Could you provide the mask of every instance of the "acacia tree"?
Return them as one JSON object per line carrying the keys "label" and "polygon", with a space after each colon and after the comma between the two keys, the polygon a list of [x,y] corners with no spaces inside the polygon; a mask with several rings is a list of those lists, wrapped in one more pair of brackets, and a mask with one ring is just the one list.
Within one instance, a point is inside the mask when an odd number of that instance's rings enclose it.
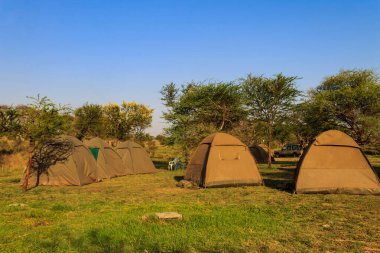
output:
{"label": "acacia tree", "polygon": [[[25,175],[23,186],[25,190],[28,188],[28,180],[31,173],[37,173],[37,183],[38,185],[40,175],[45,172],[48,167],[43,165],[47,159],[53,158],[49,152],[43,152],[47,146],[51,146],[51,141],[57,136],[65,132],[70,126],[67,115],[72,111],[68,106],[62,106],[54,104],[51,100],[46,97],[40,97],[39,95],[36,97],[28,97],[33,101],[23,110],[22,121],[21,135],[29,141],[29,159]],[[33,154],[37,154],[39,155],[33,157]],[[36,157],[39,156],[41,160]]]}
{"label": "acacia tree", "polygon": [[162,87],[161,93],[163,104],[168,108],[163,117],[170,124],[165,130],[169,142],[179,144],[183,152],[182,156],[187,160],[191,150],[198,144],[200,140],[209,134],[218,131],[229,131],[243,119],[246,115],[243,107],[242,97],[238,86],[232,83],[209,83],[205,84],[192,82],[178,89],[174,83],[170,83]]}
{"label": "acacia tree", "polygon": [[89,136],[100,136],[100,137],[104,135],[104,120],[103,109],[101,105],[93,104],[89,104],[87,103],[82,106],[76,109],[74,113],[75,115],[74,123],[74,127],[76,134],[79,139]]}
{"label": "acacia tree", "polygon": [[372,143],[377,140],[379,143],[380,133],[380,83],[378,74],[372,70],[342,70],[336,75],[329,76],[324,79],[320,85],[310,91],[310,104],[320,111],[324,113],[335,126],[346,131],[360,144]]}
{"label": "acacia tree", "polygon": [[279,124],[284,121],[284,119],[288,117],[293,108],[296,98],[301,94],[295,85],[295,81],[299,78],[295,76],[290,76],[288,77],[281,74],[277,74],[273,78],[269,78],[262,76],[252,76],[250,73],[242,82],[241,88],[246,100],[246,105],[251,119],[265,122],[268,128],[267,139],[268,149],[268,167],[271,168],[271,147],[273,136],[273,131],[277,124]]}
{"label": "acacia tree", "polygon": [[288,128],[290,128],[292,133],[294,134],[298,142],[304,146],[311,141],[320,133],[330,129],[341,129],[336,124],[328,110],[321,108],[318,104],[311,100],[305,100],[295,106],[293,111],[291,115],[291,119],[287,123]]}

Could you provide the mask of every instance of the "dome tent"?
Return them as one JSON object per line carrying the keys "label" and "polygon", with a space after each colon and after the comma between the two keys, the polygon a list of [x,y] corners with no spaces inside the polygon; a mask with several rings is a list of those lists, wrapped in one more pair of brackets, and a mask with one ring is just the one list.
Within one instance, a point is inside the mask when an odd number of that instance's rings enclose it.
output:
{"label": "dome tent", "polygon": [[374,171],[365,155],[362,151],[357,143],[349,136],[341,131],[333,130],[329,130],[318,135],[315,140],[311,143],[303,154],[297,165],[295,183],[295,193],[338,193],[361,194],[380,194],[380,186],[379,179]]}
{"label": "dome tent", "polygon": [[254,159],[246,145],[236,138],[228,134],[222,133],[216,133],[206,137],[199,145],[193,154],[185,172],[185,179],[204,187],[226,186],[247,185],[261,185],[263,182],[257,166]]}
{"label": "dome tent", "polygon": [[142,146],[132,141],[124,141],[126,142],[119,143],[116,148],[117,151],[122,158],[125,167],[129,174],[140,174],[153,173],[157,172],[155,167],[148,154]]}
{"label": "dome tent", "polygon": [[[268,147],[264,144],[260,144],[258,145],[254,145],[249,147],[251,153],[255,159],[257,163],[261,164],[265,164],[268,163]],[[274,159],[272,155],[271,157],[271,161],[274,161]]]}
{"label": "dome tent", "polygon": [[118,176],[123,176],[128,174],[126,167],[123,162],[121,156],[108,144],[100,138],[96,137],[89,140],[85,140],[84,143],[91,151],[99,167],[103,168],[108,177],[111,178]]}
{"label": "dome tent", "polygon": [[[84,146],[82,142],[76,138],[71,136],[62,135],[56,139],[66,142],[71,144],[71,149],[65,160],[57,162],[48,168],[47,172],[40,175],[39,185],[58,185],[56,186],[73,185],[80,186],[100,181],[105,178],[107,178],[107,176],[103,169],[97,166],[96,162],[88,148]],[[37,179],[35,173],[30,175],[29,183],[31,184],[35,183]]]}

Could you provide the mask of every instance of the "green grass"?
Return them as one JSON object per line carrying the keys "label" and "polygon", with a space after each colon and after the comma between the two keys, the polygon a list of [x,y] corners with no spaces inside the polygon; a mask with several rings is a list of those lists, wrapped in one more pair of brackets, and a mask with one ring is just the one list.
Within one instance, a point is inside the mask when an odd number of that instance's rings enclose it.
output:
{"label": "green grass", "polygon": [[[295,161],[283,159],[271,171],[261,165],[261,172],[265,179],[266,187],[219,188],[192,190],[175,187],[176,182],[181,179],[183,171],[171,172],[162,170],[155,175],[138,175],[122,177],[82,187],[38,187],[24,193],[19,186],[20,171],[4,170],[0,171],[0,252],[367,252],[378,252],[380,248],[380,226],[380,196],[330,195],[295,195],[285,189],[288,184],[292,183]],[[155,219],[153,213],[166,211],[174,211],[183,214],[184,220],[166,222]],[[380,157],[371,157],[375,167],[380,170]],[[158,166],[167,167],[161,158]]]}

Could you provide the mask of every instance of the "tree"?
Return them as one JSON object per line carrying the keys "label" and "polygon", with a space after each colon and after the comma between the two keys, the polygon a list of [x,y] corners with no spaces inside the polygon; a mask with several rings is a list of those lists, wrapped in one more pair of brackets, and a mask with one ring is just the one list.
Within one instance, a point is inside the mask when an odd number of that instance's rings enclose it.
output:
{"label": "tree", "polygon": [[46,97],[40,97],[39,95],[36,97],[28,97],[33,101],[23,111],[23,119],[21,131],[22,136],[29,141],[29,158],[23,186],[26,191],[28,184],[28,179],[31,173],[37,173],[37,181],[38,183],[39,176],[46,171],[47,167],[41,168],[43,167],[34,166],[38,163],[33,162],[33,154],[43,154],[46,156],[44,159],[50,155],[50,153],[43,152],[54,137],[64,133],[70,126],[66,116],[72,110],[67,106],[62,106],[54,104],[51,100]]}
{"label": "tree", "polygon": [[[19,113],[14,107],[4,106],[0,106],[0,137],[5,136],[8,138],[11,137],[17,137],[17,133],[18,133],[21,127],[20,121],[20,117]],[[0,164],[2,163],[3,155],[6,154],[13,152],[12,148],[8,145],[2,145],[5,144],[9,144],[5,141],[1,141],[0,144]]]}
{"label": "tree", "polygon": [[127,102],[123,101],[121,108],[122,117],[125,117],[128,131],[127,136],[130,138],[135,138],[139,136],[144,136],[145,129],[151,126],[153,109],[148,108],[145,104],[139,104],[135,102]]}
{"label": "tree", "polygon": [[330,116],[330,112],[325,109],[320,108],[318,104],[313,101],[309,100],[305,100],[295,106],[291,116],[291,120],[287,122],[288,127],[295,136],[297,140],[303,147],[310,142],[320,133],[330,129],[341,129],[335,123]]}
{"label": "tree", "polygon": [[105,133],[107,137],[112,138],[119,140],[133,139],[142,140],[142,141],[146,139],[147,135],[144,133],[145,129],[151,126],[153,109],[151,109],[144,105],[133,102],[123,102],[120,107],[118,104],[109,104],[103,107]]}
{"label": "tree", "polygon": [[218,82],[220,83],[197,84],[195,83],[190,83],[182,89],[182,93],[174,107],[174,112],[183,115],[188,114],[192,119],[192,121],[212,125],[220,131],[227,131],[232,129],[235,124],[239,123],[241,119],[245,117],[245,113],[243,106],[242,97],[238,86],[231,83]]}
{"label": "tree", "polygon": [[155,140],[153,139],[146,141],[144,146],[145,146],[147,151],[150,155],[152,157],[156,156],[155,155],[155,153],[158,148]]}
{"label": "tree", "polygon": [[127,136],[128,131],[128,127],[125,116],[124,118],[120,107],[118,104],[115,104],[111,103],[103,107],[104,117],[104,121],[105,133],[106,137],[111,138],[113,138],[119,140],[125,140]]}
{"label": "tree", "polygon": [[31,160],[31,167],[36,175],[36,181],[35,188],[39,185],[40,180],[40,176],[44,173],[46,173],[49,168],[59,162],[63,162],[67,160],[72,153],[74,147],[71,142],[62,138],[55,138],[54,137],[45,140],[36,146],[35,146]]}
{"label": "tree", "polygon": [[336,75],[329,76],[324,79],[320,85],[310,91],[310,103],[318,109],[321,113],[325,113],[329,120],[333,122],[335,126],[344,130],[350,134],[360,144],[372,143],[376,140],[379,140],[380,126],[380,84],[378,74],[371,70],[342,70]]}
{"label": "tree", "polygon": [[75,110],[74,128],[77,136],[80,140],[84,137],[93,137],[97,136],[99,137],[103,136],[105,131],[104,128],[104,122],[103,109],[101,105],[93,104],[89,104],[87,103],[82,106]]}
{"label": "tree", "polygon": [[235,136],[244,143],[245,143],[250,146],[256,144],[266,143],[267,135],[266,131],[267,129],[266,125],[262,122],[255,120],[246,119],[244,120],[243,120],[230,131],[230,133],[234,136]]}
{"label": "tree", "polygon": [[276,125],[280,124],[284,119],[288,117],[294,106],[295,100],[301,93],[297,89],[294,82],[299,78],[295,76],[287,77],[281,74],[278,74],[272,78],[267,78],[263,76],[253,76],[249,74],[244,80],[243,78],[241,87],[246,100],[246,104],[250,117],[254,120],[265,122],[268,128],[268,167],[271,168],[271,146],[273,138],[273,131]]}
{"label": "tree", "polygon": [[158,134],[154,139],[158,141],[159,141],[160,144],[165,145],[166,141],[166,137],[164,135],[160,134]]}
{"label": "tree", "polygon": [[218,131],[231,131],[235,125],[239,124],[246,116],[239,87],[233,83],[225,83],[223,82],[206,84],[193,82],[181,87],[181,89],[177,88],[174,83],[170,83],[164,86],[161,90],[162,100],[167,109],[163,117],[169,123],[169,127],[165,129],[165,133],[168,138],[168,142],[180,145],[183,152],[184,159],[187,160],[190,152],[199,142],[203,138],[209,134]]}
{"label": "tree", "polygon": [[2,106],[0,108],[0,136],[3,135],[11,135],[16,133],[20,131],[21,127],[20,119],[20,115],[18,111],[14,107]]}

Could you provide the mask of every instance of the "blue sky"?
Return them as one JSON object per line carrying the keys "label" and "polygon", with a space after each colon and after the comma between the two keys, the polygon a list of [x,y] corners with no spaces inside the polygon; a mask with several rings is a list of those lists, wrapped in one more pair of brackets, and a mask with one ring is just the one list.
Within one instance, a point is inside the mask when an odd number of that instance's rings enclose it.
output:
{"label": "blue sky", "polygon": [[316,1],[296,0],[292,1],[194,0],[127,1],[65,0],[58,1],[46,0],[0,0],[0,104],[18,104],[27,102],[26,96],[41,94],[49,97],[58,103],[69,104],[75,107],[87,102],[104,104],[109,102],[134,101],[146,104],[155,109],[153,128],[148,131],[158,135],[164,124],[160,117],[162,109],[159,91],[163,85],[172,81],[181,84],[191,81],[226,81],[235,80],[249,73],[271,75],[281,72],[287,75],[296,75],[303,78],[297,82],[300,89],[306,90],[318,84],[325,76],[336,73],[343,68],[370,68],[380,72],[380,1],[356,1],[342,0]]}

